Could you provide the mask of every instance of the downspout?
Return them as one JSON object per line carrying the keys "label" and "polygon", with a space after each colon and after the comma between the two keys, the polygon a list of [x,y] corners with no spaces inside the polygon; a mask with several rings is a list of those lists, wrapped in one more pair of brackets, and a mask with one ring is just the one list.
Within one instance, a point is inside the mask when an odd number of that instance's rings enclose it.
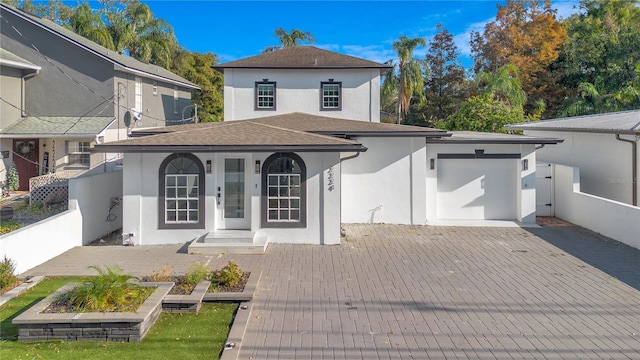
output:
{"label": "downspout", "polygon": [[631,180],[632,188],[632,206],[638,206],[637,181],[637,174],[638,170],[637,165],[637,140],[633,140],[625,139],[621,138],[619,133],[615,134],[616,140],[631,143],[632,149],[632,176]]}

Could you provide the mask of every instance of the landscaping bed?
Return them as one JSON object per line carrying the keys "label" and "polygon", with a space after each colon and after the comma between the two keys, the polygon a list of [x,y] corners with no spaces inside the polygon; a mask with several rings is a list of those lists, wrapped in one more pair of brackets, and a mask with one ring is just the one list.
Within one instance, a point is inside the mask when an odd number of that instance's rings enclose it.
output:
{"label": "landscaping bed", "polygon": [[0,348],[0,359],[34,358],[51,359],[89,358],[95,359],[131,358],[152,359],[181,358],[219,358],[229,333],[229,329],[238,308],[238,303],[208,303],[203,305],[199,314],[182,314],[162,313],[154,326],[150,329],[142,342],[104,342],[100,344],[81,342],[54,341],[21,343],[17,341],[18,327],[11,322],[18,315],[65,284],[72,282],[85,282],[87,278],[48,278],[21,295],[15,298],[0,308],[0,337],[2,341]]}

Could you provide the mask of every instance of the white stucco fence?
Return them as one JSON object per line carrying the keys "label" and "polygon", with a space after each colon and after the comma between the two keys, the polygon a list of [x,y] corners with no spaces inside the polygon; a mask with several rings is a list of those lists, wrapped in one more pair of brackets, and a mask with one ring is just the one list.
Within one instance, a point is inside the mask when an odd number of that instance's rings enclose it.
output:
{"label": "white stucco fence", "polygon": [[[76,209],[81,212],[82,224],[82,245],[86,245],[92,241],[97,239],[115,230],[122,228],[122,217],[123,172],[119,170],[108,172],[88,173],[78,177],[70,179],[69,186],[69,209]],[[108,216],[111,221],[107,221]]]}
{"label": "white stucco fence", "polygon": [[55,257],[76,246],[82,245],[82,228],[78,225],[83,221],[79,210],[69,210],[39,222],[0,236],[0,253],[2,258],[6,257],[14,261],[17,275],[22,273]]}
{"label": "white stucco fence", "polygon": [[560,165],[555,165],[555,216],[636,248],[640,249],[640,208],[615,201],[584,193],[580,191],[580,168]]}

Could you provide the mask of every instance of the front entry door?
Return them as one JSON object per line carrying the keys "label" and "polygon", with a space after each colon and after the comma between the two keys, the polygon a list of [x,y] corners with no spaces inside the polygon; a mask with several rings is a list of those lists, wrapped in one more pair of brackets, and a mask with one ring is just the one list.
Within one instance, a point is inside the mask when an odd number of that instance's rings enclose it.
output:
{"label": "front entry door", "polygon": [[29,191],[29,180],[34,177],[38,176],[40,170],[38,161],[39,159],[39,143],[38,139],[13,139],[13,146],[14,155],[13,159],[19,175],[19,190],[24,191]]}
{"label": "front entry door", "polygon": [[217,229],[250,229],[250,189],[249,172],[247,167],[249,162],[246,157],[230,157],[225,156],[220,159],[218,169],[218,222]]}

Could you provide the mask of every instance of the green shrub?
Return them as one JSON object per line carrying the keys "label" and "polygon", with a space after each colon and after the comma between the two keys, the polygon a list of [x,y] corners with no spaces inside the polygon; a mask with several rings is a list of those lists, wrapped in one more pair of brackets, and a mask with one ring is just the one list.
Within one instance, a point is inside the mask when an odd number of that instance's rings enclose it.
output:
{"label": "green shrub", "polygon": [[11,287],[16,284],[18,280],[15,274],[15,263],[5,255],[3,260],[0,263],[0,290]]}
{"label": "green shrub", "polygon": [[186,284],[195,285],[201,281],[208,278],[210,274],[209,269],[204,263],[195,262],[189,269],[185,275],[184,282]]}
{"label": "green shrub", "polygon": [[19,186],[19,176],[15,163],[12,163],[11,167],[7,173],[7,184],[10,191],[14,191],[18,190]]}
{"label": "green shrub", "polygon": [[38,201],[34,201],[28,205],[26,209],[28,213],[33,214],[40,214],[45,212],[44,206],[43,203],[42,203]]}
{"label": "green shrub", "polygon": [[136,277],[121,274],[122,270],[118,267],[110,267],[106,266],[104,270],[97,266],[91,266],[98,272],[98,276],[92,278],[85,284],[77,287],[67,293],[62,295],[58,300],[62,303],[68,303],[74,312],[124,312],[135,311],[148,297],[153,292],[154,288],[144,287],[127,281]]}
{"label": "green shrub", "polygon": [[239,284],[244,274],[236,262],[230,261],[224,266],[218,270],[212,272],[210,280],[214,283],[221,286],[235,286]]}
{"label": "green shrub", "polygon": [[5,234],[12,231],[16,230],[24,226],[23,224],[15,220],[8,220],[6,221],[2,221],[2,224],[0,224],[0,234]]}

